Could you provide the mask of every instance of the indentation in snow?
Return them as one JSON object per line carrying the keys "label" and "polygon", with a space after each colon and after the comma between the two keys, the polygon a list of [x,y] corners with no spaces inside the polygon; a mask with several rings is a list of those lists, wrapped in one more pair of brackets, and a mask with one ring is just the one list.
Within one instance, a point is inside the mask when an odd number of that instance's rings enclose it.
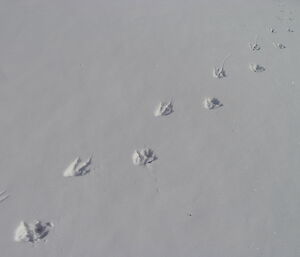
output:
{"label": "indentation in snow", "polygon": [[157,107],[154,112],[154,116],[158,117],[159,116],[165,116],[169,115],[174,112],[173,107],[173,105],[172,101],[168,101],[170,102],[161,102]]}
{"label": "indentation in snow", "polygon": [[254,42],[250,42],[249,45],[250,49],[253,51],[258,51],[262,48],[257,44],[258,35],[257,37],[256,35],[255,40]]}
{"label": "indentation in snow", "polygon": [[274,47],[276,48],[283,49],[287,47],[281,43],[273,42]]}
{"label": "indentation in snow", "polygon": [[226,56],[223,61],[221,67],[214,67],[213,72],[213,77],[221,79],[222,78],[226,77],[227,75],[224,69],[224,66],[226,61],[230,56],[230,54]]}
{"label": "indentation in snow", "polygon": [[23,221],[21,221],[15,232],[15,241],[20,242],[28,242],[33,243],[33,244],[38,242],[45,238],[48,234],[53,226],[53,223],[49,222],[34,221],[31,223],[27,223]]}
{"label": "indentation in snow", "polygon": [[265,71],[265,68],[263,66],[256,64],[249,64],[249,69],[254,72],[261,72]]}
{"label": "indentation in snow", "polygon": [[5,201],[9,196],[10,195],[6,194],[6,190],[5,190],[1,192],[0,193],[0,203]]}
{"label": "indentation in snow", "polygon": [[204,108],[208,109],[209,110],[215,109],[220,107],[224,105],[216,98],[212,98],[208,97],[204,99],[203,104]]}
{"label": "indentation in snow", "polygon": [[91,156],[84,162],[81,161],[80,157],[78,157],[72,162],[70,164],[64,172],[63,175],[64,177],[68,177],[81,176],[85,175],[89,173],[91,169],[90,167],[92,162],[92,156]]}
{"label": "indentation in snow", "polygon": [[151,163],[156,160],[157,160],[157,156],[155,155],[153,150],[149,148],[143,148],[145,149],[135,150],[132,156],[132,160],[134,165],[146,166],[146,165]]}

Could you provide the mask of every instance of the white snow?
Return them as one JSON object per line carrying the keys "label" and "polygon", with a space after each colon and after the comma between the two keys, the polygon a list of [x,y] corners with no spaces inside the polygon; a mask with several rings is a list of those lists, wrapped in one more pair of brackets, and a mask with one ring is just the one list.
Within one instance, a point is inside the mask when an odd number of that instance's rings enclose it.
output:
{"label": "white snow", "polygon": [[[298,72],[300,65],[300,0],[27,0],[1,0],[0,5],[0,114],[1,119],[0,172],[0,191],[7,190],[0,197],[0,229],[0,257],[7,257],[243,257],[300,257],[300,203],[299,171],[300,167],[300,80]],[[46,227],[50,232],[38,243],[29,243],[42,235],[33,234],[32,219],[54,222],[55,228]],[[154,110],[161,101],[168,104],[172,99],[174,112],[166,116],[154,117]],[[205,97],[218,99],[225,106],[210,110],[204,108]],[[25,239],[25,243],[16,243],[14,239],[15,231],[21,220],[25,220],[16,236]],[[254,43],[256,34],[260,51],[249,50],[249,42]],[[285,49],[274,49],[273,42],[285,44]],[[231,57],[222,65],[223,58],[230,53]],[[89,165],[90,153],[95,154]],[[275,28],[276,33],[271,33],[269,27]],[[260,73],[260,65],[267,69]],[[254,64],[252,73],[249,64]],[[291,34],[287,28],[295,30]]]}

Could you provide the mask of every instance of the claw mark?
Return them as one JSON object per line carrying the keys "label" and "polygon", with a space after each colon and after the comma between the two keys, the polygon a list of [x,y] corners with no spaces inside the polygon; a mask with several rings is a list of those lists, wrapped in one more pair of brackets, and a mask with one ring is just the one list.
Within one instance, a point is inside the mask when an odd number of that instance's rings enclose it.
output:
{"label": "claw mark", "polygon": [[221,67],[214,67],[213,72],[213,77],[218,78],[220,79],[225,77],[227,76],[225,70],[224,71],[224,66],[226,61],[231,55],[232,54],[228,54],[224,59],[222,63]]}

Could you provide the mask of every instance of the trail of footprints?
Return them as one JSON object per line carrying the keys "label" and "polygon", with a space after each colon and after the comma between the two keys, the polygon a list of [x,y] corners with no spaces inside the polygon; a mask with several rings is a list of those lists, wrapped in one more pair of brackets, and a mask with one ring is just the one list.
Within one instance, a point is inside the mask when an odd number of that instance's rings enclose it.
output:
{"label": "trail of footprints", "polygon": [[[32,222],[27,222],[21,221],[19,225],[16,229],[14,238],[16,242],[27,242],[34,245],[41,241],[45,242],[47,236],[54,226],[53,222],[45,222],[36,220]],[[63,171],[62,175],[65,177],[79,177],[84,176],[90,173],[92,169],[91,168],[93,156],[92,154],[86,161],[82,161],[80,157],[78,157],[68,165],[68,167]],[[151,148],[145,147],[143,148],[134,150],[132,157],[132,163],[136,166],[148,167],[159,158],[157,156]],[[163,117],[171,115],[174,111],[174,101],[167,101],[165,102],[160,102],[156,108],[155,108],[153,113],[155,117]],[[213,78],[222,79],[228,77],[224,67],[226,62],[231,57],[229,53],[223,60],[220,66],[213,67]],[[205,97],[202,103],[204,108],[208,110],[213,110],[222,107],[223,105],[216,97]],[[247,44],[252,52],[260,51],[262,48],[258,41],[258,34],[253,41]],[[267,70],[261,64],[251,63],[249,65],[250,72],[259,73]],[[4,202],[9,197],[5,190],[0,193],[0,203]],[[274,47],[281,50],[287,48],[284,44],[274,41],[273,44]],[[267,29],[273,34],[277,33],[276,29],[272,27]],[[287,32],[291,33],[295,31],[291,27],[287,27]],[[293,19],[289,18],[290,22]]]}

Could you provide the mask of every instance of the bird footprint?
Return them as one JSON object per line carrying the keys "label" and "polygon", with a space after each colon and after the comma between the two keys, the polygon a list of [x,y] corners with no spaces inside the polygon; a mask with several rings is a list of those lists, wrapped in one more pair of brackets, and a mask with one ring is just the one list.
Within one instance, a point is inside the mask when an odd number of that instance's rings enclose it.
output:
{"label": "bird footprint", "polygon": [[204,99],[203,104],[204,108],[208,109],[209,110],[215,109],[223,106],[223,104],[216,98],[212,98],[208,97]]}
{"label": "bird footprint", "polygon": [[261,72],[265,71],[265,68],[263,66],[256,64],[249,64],[249,69],[254,72]]}
{"label": "bird footprint", "polygon": [[226,77],[227,75],[224,69],[224,65],[226,61],[230,56],[230,54],[226,56],[223,61],[221,66],[219,67],[214,67],[213,72],[213,77],[221,79],[222,78]]}
{"label": "bird footprint", "polygon": [[283,49],[287,47],[281,43],[273,42],[274,47],[279,49]]}
{"label": "bird footprint", "polygon": [[68,177],[81,176],[85,175],[89,173],[91,169],[90,167],[92,163],[92,160],[93,156],[91,156],[84,162],[83,163],[79,156],[72,162],[71,163],[64,172],[63,175],[64,177]]}
{"label": "bird footprint", "polygon": [[256,36],[254,42],[252,43],[251,41],[249,44],[250,49],[253,51],[259,51],[261,48],[257,43],[258,36]]}
{"label": "bird footprint", "polygon": [[173,107],[173,102],[171,101],[167,102],[161,102],[157,107],[154,112],[154,116],[158,117],[161,116],[167,116],[174,112]]}

